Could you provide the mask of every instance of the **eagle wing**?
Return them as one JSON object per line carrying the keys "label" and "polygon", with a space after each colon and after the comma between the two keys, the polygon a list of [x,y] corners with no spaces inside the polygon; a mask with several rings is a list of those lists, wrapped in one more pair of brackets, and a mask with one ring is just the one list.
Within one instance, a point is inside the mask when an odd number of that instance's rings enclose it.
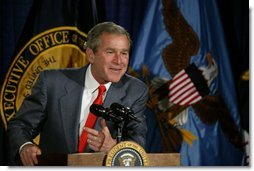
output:
{"label": "eagle wing", "polygon": [[168,45],[164,49],[162,55],[163,61],[165,65],[166,68],[171,75],[172,77],[176,74],[181,70],[189,65],[190,58],[198,52],[200,44],[199,41],[198,37],[191,27],[186,21],[179,10],[174,0],[163,0],[163,5],[164,7],[163,12],[164,18],[164,22],[167,31],[172,38],[172,43]]}

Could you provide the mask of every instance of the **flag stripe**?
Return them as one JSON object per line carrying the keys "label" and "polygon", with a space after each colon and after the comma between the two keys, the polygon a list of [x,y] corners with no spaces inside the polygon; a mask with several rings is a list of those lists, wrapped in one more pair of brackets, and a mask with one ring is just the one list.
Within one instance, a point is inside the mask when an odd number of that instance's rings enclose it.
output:
{"label": "flag stripe", "polygon": [[203,98],[199,95],[198,91],[197,93],[196,91],[193,95],[188,98],[187,97],[184,101],[180,102],[180,105],[189,105],[195,103]]}
{"label": "flag stripe", "polygon": [[169,88],[171,92],[172,88],[173,89],[180,83],[187,79],[188,79],[188,75],[185,73],[182,75],[180,75],[182,76],[177,79],[174,79],[172,83]]}
{"label": "flag stripe", "polygon": [[194,93],[196,92],[196,88],[194,86],[194,88],[190,90],[187,92],[186,92],[181,96],[180,96],[174,101],[172,102],[178,104],[182,101],[190,96]]}
{"label": "flag stripe", "polygon": [[180,96],[184,96],[184,94],[187,94],[185,93],[193,90],[197,91],[196,90],[196,88],[195,88],[193,83],[191,83],[186,86],[182,88],[184,89],[181,89],[177,92],[171,95],[170,96],[170,100],[173,101],[177,98],[182,97]]}
{"label": "flag stripe", "polygon": [[170,91],[169,94],[170,92],[169,97],[172,98],[174,97],[172,96],[178,96],[185,92],[186,90],[187,92],[190,88],[194,87],[194,85],[191,81],[190,83],[183,87],[177,90],[178,89],[174,89],[174,91]]}
{"label": "flag stripe", "polygon": [[185,86],[191,82],[191,81],[187,76],[186,78],[178,80],[177,79],[177,84],[174,82],[173,81],[174,87],[170,87],[169,90],[169,91],[173,93],[184,86]]}
{"label": "flag stripe", "polygon": [[175,80],[180,79],[178,78],[182,77],[182,75],[186,74],[185,70],[181,70],[179,73],[174,76],[172,80],[174,81]]}

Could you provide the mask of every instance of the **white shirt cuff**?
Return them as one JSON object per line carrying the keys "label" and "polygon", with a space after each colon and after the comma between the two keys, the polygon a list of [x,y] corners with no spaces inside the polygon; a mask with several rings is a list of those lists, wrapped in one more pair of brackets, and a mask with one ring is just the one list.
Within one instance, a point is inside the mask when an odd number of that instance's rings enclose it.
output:
{"label": "white shirt cuff", "polygon": [[21,146],[19,149],[19,153],[20,153],[23,147],[28,144],[34,144],[31,142],[27,142],[22,145]]}

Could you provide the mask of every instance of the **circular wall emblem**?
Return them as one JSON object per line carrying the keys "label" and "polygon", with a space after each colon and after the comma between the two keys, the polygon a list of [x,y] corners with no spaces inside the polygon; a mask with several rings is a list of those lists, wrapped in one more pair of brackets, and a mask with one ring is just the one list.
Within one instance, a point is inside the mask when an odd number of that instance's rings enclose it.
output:
{"label": "circular wall emblem", "polygon": [[114,146],[110,151],[107,156],[106,161],[106,166],[148,166],[148,158],[146,153],[144,149],[138,144],[134,142],[130,141],[123,141]]}
{"label": "circular wall emblem", "polygon": [[25,97],[30,96],[32,87],[36,81],[41,71],[47,69],[54,69],[74,67],[79,67],[83,66],[88,63],[87,59],[86,59],[84,43],[86,42],[87,35],[76,28],[76,27],[63,26],[50,29],[40,33],[31,38],[16,55],[6,75],[4,82],[2,86],[0,98],[0,109],[1,115],[5,128],[7,128],[7,124],[14,116],[16,112],[20,107]]}

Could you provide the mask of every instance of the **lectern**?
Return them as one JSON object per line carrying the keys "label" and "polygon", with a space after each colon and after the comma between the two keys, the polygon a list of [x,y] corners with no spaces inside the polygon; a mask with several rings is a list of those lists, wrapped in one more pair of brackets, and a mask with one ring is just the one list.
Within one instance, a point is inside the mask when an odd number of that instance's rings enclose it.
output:
{"label": "lectern", "polygon": [[[100,166],[105,166],[105,162],[107,155],[104,153],[79,153],[77,154],[68,154],[62,155],[58,154],[50,155],[43,155],[38,158],[40,167],[41,166],[89,166],[87,167],[95,166],[99,167]],[[178,153],[147,153],[149,164],[148,166],[180,166],[180,154]]]}

